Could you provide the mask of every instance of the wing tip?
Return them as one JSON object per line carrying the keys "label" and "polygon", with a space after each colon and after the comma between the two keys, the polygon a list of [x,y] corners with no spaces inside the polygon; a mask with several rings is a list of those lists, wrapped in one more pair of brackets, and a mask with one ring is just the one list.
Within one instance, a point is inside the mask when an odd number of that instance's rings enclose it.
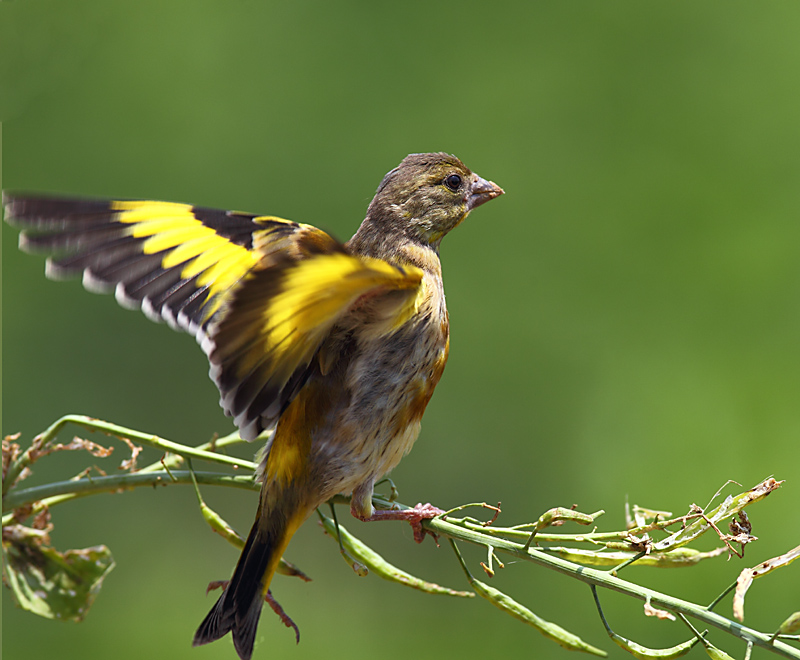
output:
{"label": "wing tip", "polygon": [[48,258],[45,263],[45,276],[49,279],[55,281],[63,281],[68,280],[74,277],[78,274],[62,266],[51,258]]}
{"label": "wing tip", "polygon": [[163,307],[157,310],[155,307],[150,296],[144,296],[141,301],[140,306],[141,310],[148,319],[154,322],[160,323],[165,321],[165,318],[163,314]]}
{"label": "wing tip", "polygon": [[[117,303],[125,309],[134,310],[142,309],[144,312],[143,302],[134,298],[128,294],[124,282],[118,282],[114,288],[114,296]],[[87,286],[85,282],[83,286]],[[87,273],[90,272],[87,268]]]}
{"label": "wing tip", "polygon": [[162,305],[160,315],[170,328],[176,331],[179,331],[183,329],[179,324],[172,309],[171,309],[166,305]]}
{"label": "wing tip", "polygon": [[[18,248],[23,252],[30,254],[35,254],[45,252],[47,250],[38,249],[36,243],[31,239],[27,233],[23,232],[19,234],[18,243]],[[15,218],[6,214],[5,219],[8,224],[16,228],[18,225],[13,222]]]}
{"label": "wing tip", "polygon": [[4,219],[10,225],[16,227],[20,226],[20,211],[22,196],[6,191],[2,191],[2,203]]}

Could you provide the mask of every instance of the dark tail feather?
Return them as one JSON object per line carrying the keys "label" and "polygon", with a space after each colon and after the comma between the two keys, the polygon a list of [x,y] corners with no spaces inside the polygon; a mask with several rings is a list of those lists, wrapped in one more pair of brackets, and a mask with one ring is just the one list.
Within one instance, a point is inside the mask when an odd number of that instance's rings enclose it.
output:
{"label": "dark tail feather", "polygon": [[277,525],[272,520],[269,529],[265,529],[259,516],[251,530],[230,583],[199,627],[193,639],[193,647],[217,640],[231,631],[235,648],[241,660],[251,660],[257,626],[264,600],[265,585],[270,581],[278,561],[288,541],[285,521],[281,519]]}

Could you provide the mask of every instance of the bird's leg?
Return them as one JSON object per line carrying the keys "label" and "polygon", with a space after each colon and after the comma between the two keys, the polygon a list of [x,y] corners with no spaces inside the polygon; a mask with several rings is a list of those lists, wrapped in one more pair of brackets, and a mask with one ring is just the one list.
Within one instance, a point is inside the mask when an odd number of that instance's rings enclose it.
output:
{"label": "bird's leg", "polygon": [[419,503],[412,509],[374,510],[372,503],[372,482],[360,486],[353,491],[351,502],[351,514],[356,518],[365,522],[381,520],[404,520],[410,523],[414,534],[414,538],[417,543],[422,543],[426,534],[435,535],[422,527],[422,521],[434,518],[446,512],[428,503],[424,504]]}
{"label": "bird's leg", "polygon": [[371,516],[360,519],[366,522],[381,520],[404,520],[410,523],[414,534],[414,538],[417,543],[421,543],[427,533],[436,538],[436,535],[423,527],[422,520],[430,520],[446,512],[428,503],[425,504],[419,503],[412,509],[396,510],[374,510]]}
{"label": "bird's leg", "polygon": [[286,627],[289,627],[294,629],[296,636],[296,643],[299,643],[300,635],[299,628],[291,618],[285,612],[282,607],[272,595],[269,589],[264,596],[264,600],[279,617]]}
{"label": "bird's leg", "polygon": [[222,580],[218,581],[213,581],[209,582],[206,591],[206,595],[212,591],[218,589],[226,589],[230,581],[231,580]]}
{"label": "bird's leg", "polygon": [[[286,613],[282,607],[272,595],[269,589],[264,596],[264,600],[279,617],[284,625],[294,629],[296,636],[296,642],[299,643],[300,632],[298,627],[295,623]],[[220,581],[213,581],[208,584],[206,594],[213,590],[220,588],[225,589],[229,586],[230,580],[222,580]]]}

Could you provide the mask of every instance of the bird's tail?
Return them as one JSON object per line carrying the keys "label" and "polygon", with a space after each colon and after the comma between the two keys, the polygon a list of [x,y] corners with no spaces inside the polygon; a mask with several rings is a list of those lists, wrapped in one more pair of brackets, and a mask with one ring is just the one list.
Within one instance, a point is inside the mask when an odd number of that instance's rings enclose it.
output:
{"label": "bird's tail", "polygon": [[265,596],[281,557],[291,538],[305,519],[305,511],[290,512],[275,510],[264,516],[260,509],[229,584],[198,628],[193,640],[193,646],[202,645],[216,640],[231,632],[235,649],[242,660],[249,660],[252,654],[257,626]]}

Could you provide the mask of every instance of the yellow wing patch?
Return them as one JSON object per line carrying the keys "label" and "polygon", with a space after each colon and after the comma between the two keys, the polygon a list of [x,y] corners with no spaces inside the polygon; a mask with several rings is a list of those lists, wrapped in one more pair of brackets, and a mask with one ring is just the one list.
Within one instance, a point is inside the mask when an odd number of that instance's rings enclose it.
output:
{"label": "yellow wing patch", "polygon": [[[291,343],[292,336],[314,338],[326,334],[332,323],[360,296],[374,289],[407,289],[418,286],[423,274],[416,268],[400,269],[380,260],[356,258],[345,254],[333,254],[302,261],[288,271],[283,282],[282,291],[273,298],[262,314],[263,324],[261,334],[266,350]],[[400,314],[399,325],[407,320],[407,312]]]}
{"label": "yellow wing patch", "polygon": [[[291,242],[293,235],[302,231],[301,225],[279,218],[211,209],[175,203],[152,201],[116,201],[52,199],[37,197],[6,197],[7,220],[23,229],[19,242],[25,250],[49,252],[47,275],[57,280],[82,273],[85,287],[100,292],[115,291],[118,301],[128,307],[140,307],[153,320],[165,320],[177,329],[187,330],[202,340],[204,327],[223,309],[231,293],[247,273],[263,260],[266,247],[275,242]],[[253,244],[257,235],[259,248]]]}
{"label": "yellow wing patch", "polygon": [[[19,196],[5,198],[7,220],[23,229],[19,242],[24,249],[49,253],[46,273],[55,279],[82,274],[85,287],[95,291],[115,291],[118,301],[128,307],[140,307],[153,320],[166,320],[172,327],[193,333],[211,360],[211,375],[219,387],[225,412],[234,417],[243,437],[251,438],[272,425],[304,384],[314,356],[333,327],[351,314],[379,334],[391,331],[409,320],[425,293],[420,270],[414,266],[398,267],[381,260],[352,256],[345,247],[320,229],[278,218],[164,202],[69,200]],[[323,360],[330,369],[337,356],[333,349]]]}
{"label": "yellow wing patch", "polygon": [[422,271],[413,266],[400,268],[378,259],[366,259],[348,254],[342,250],[334,253],[314,255],[270,268],[251,272],[235,294],[229,308],[217,326],[209,330],[211,345],[207,350],[212,366],[212,373],[222,393],[221,403],[226,412],[234,417],[243,437],[254,436],[272,425],[294,395],[295,380],[304,372],[333,326],[343,319],[360,298],[380,295],[390,291],[408,291],[408,295],[398,296],[394,302],[395,322],[406,320],[413,309],[422,278]]}
{"label": "yellow wing patch", "polygon": [[217,312],[224,302],[225,294],[240,281],[242,277],[258,263],[259,255],[244,245],[235,243],[202,221],[193,206],[162,202],[137,201],[111,202],[112,209],[120,212],[119,222],[129,225],[129,235],[135,238],[144,238],[141,251],[145,254],[162,254],[161,267],[165,269],[180,268],[180,277],[184,280],[195,280],[195,285],[198,289],[207,290],[207,300],[200,318],[194,320],[200,327]]}

